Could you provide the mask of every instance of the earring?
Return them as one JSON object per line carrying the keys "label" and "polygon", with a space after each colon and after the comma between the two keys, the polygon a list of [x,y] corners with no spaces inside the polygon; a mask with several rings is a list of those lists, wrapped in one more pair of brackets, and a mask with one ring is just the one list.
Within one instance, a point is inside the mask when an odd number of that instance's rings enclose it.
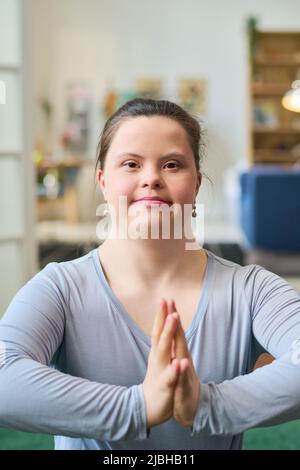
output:
{"label": "earring", "polygon": [[193,218],[197,217],[196,208],[196,204],[194,204],[193,207],[192,213],[192,217],[195,217]]}
{"label": "earring", "polygon": [[105,201],[106,205],[106,207],[103,212],[103,216],[107,216],[109,214],[108,205],[107,201]]}

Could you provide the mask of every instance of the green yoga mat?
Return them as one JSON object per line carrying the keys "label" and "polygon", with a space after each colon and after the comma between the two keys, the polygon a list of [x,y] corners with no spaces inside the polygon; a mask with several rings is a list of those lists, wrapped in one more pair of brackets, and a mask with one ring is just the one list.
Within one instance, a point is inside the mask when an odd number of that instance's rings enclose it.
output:
{"label": "green yoga mat", "polygon": [[[245,433],[244,444],[244,449],[255,450],[300,450],[300,420],[296,420],[282,425],[265,428],[253,429]],[[8,429],[0,428],[0,450],[46,450],[54,448],[53,437],[48,435],[34,434],[21,432]]]}

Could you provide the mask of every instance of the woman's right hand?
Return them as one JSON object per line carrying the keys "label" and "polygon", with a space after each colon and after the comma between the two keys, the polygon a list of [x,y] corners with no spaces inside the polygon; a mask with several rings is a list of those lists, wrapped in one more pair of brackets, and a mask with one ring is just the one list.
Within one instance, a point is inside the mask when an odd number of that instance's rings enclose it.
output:
{"label": "woman's right hand", "polygon": [[172,342],[175,335],[178,322],[178,313],[168,314],[168,310],[166,302],[163,298],[160,303],[160,308],[155,317],[152,332],[152,342],[151,349],[149,354],[147,372],[143,384],[143,389],[146,407],[147,423],[148,428],[162,423],[173,417],[173,412],[174,390],[179,376],[180,370],[178,366],[178,361],[173,363]]}

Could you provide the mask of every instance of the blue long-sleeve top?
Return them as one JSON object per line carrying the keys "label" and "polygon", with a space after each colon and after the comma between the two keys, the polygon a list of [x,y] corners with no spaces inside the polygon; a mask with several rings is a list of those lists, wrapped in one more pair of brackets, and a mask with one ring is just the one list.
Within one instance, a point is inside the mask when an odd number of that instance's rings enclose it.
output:
{"label": "blue long-sleeve top", "polygon": [[[12,300],[0,323],[0,426],[55,435],[55,449],[238,449],[242,447],[243,432],[252,427],[273,425],[300,418],[300,298],[290,285],[280,277],[257,265],[242,266],[223,259],[206,250],[208,259],[201,296],[192,322],[185,334],[187,342],[201,385],[201,396],[192,428],[183,427],[173,418],[147,432],[145,405],[142,385],[146,372],[152,338],[144,333],[127,313],[107,282],[96,249],[81,257],[68,262],[50,263],[23,286]],[[276,357],[272,363],[252,371],[259,354],[266,351]]]}

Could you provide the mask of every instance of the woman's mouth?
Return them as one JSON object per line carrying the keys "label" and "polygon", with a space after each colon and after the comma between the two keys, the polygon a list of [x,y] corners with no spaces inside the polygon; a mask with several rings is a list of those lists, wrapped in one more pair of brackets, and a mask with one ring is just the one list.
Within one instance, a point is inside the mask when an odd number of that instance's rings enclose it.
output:
{"label": "woman's mouth", "polygon": [[141,204],[147,206],[155,206],[166,205],[171,205],[171,203],[170,202],[157,199],[139,199],[141,200],[133,201],[133,204]]}

